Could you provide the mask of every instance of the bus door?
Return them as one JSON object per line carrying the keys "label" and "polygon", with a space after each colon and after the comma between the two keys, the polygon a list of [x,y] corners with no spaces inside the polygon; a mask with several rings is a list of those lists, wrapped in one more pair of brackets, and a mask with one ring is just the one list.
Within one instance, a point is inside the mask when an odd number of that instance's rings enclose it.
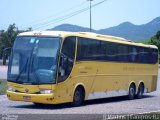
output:
{"label": "bus door", "polygon": [[58,76],[56,89],[56,93],[55,96],[58,100],[58,102],[63,102],[64,99],[65,101],[70,99],[71,97],[71,91],[72,91],[71,87],[73,87],[71,75],[72,69],[74,65],[75,57],[76,41],[76,37],[68,37],[64,40],[60,56],[60,61],[59,63]]}

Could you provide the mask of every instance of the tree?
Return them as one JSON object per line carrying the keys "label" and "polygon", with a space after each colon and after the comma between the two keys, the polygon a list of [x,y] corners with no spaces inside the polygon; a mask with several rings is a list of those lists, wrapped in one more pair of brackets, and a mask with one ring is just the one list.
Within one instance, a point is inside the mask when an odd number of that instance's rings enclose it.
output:
{"label": "tree", "polygon": [[160,31],[158,31],[156,35],[155,35],[157,40],[160,40]]}
{"label": "tree", "polygon": [[11,24],[11,26],[10,24],[8,28],[5,32],[5,30],[0,30],[0,58],[4,57],[3,58],[9,55],[10,55],[11,49],[13,45],[14,41],[16,37],[19,33],[28,31],[32,31],[32,28],[28,28],[27,30],[18,30],[18,26],[17,28],[15,24]]}
{"label": "tree", "polygon": [[[155,45],[157,46],[160,51],[160,31],[159,31],[156,33],[157,34],[151,37],[150,44]],[[159,59],[159,64],[160,62],[160,57]],[[160,55],[159,54],[159,56],[160,56]]]}
{"label": "tree", "polygon": [[160,51],[160,31],[159,31],[155,34],[157,35],[152,36],[150,42],[152,45],[156,45]]}
{"label": "tree", "polygon": [[[13,46],[14,41],[16,37],[19,32],[18,29],[15,24],[12,24],[11,26],[10,24],[7,30],[8,31],[1,30],[1,35],[0,33],[1,39],[0,40],[1,46],[0,44],[1,52],[1,56],[4,57],[4,51],[6,56],[7,55],[10,54],[10,50],[7,49],[10,48]],[[5,51],[6,50],[8,51]]]}

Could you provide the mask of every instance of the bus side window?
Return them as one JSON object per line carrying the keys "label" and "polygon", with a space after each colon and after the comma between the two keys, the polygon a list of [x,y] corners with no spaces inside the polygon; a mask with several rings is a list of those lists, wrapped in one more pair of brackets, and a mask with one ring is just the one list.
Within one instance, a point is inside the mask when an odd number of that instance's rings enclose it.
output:
{"label": "bus side window", "polygon": [[64,41],[62,48],[61,54],[60,57],[60,63],[59,67],[58,82],[60,82],[65,81],[69,76],[73,67],[75,54],[75,53],[76,37],[67,37]]}

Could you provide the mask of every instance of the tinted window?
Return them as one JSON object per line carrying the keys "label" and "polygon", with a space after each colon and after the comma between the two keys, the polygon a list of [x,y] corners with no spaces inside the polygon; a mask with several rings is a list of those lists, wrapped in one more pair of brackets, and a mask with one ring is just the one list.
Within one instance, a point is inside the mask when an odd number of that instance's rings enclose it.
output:
{"label": "tinted window", "polygon": [[91,59],[89,60],[93,59],[93,60],[97,58],[97,55],[101,54],[99,52],[99,48],[100,46],[99,41],[82,38],[79,38],[78,43],[78,47],[77,51],[78,53],[77,60],[86,60]]}
{"label": "tinted window", "polygon": [[74,59],[75,50],[75,46],[76,38],[74,37],[69,37],[65,39],[63,45],[62,49],[62,53],[70,58],[70,59]]}
{"label": "tinted window", "polygon": [[78,38],[78,42],[77,57],[77,61],[82,60],[90,60],[107,61],[124,62],[138,63],[151,64],[157,63],[158,57],[158,50],[135,46],[128,45],[111,42],[97,40],[85,38]]}

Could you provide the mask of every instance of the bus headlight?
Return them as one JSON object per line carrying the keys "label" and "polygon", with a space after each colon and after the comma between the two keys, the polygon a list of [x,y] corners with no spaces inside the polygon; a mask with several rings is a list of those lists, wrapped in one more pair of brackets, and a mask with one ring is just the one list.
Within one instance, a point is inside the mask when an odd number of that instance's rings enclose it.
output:
{"label": "bus headlight", "polygon": [[13,87],[9,86],[8,85],[7,90],[14,92],[17,90]]}
{"label": "bus headlight", "polygon": [[41,89],[40,92],[42,94],[50,94],[55,92],[53,90]]}

